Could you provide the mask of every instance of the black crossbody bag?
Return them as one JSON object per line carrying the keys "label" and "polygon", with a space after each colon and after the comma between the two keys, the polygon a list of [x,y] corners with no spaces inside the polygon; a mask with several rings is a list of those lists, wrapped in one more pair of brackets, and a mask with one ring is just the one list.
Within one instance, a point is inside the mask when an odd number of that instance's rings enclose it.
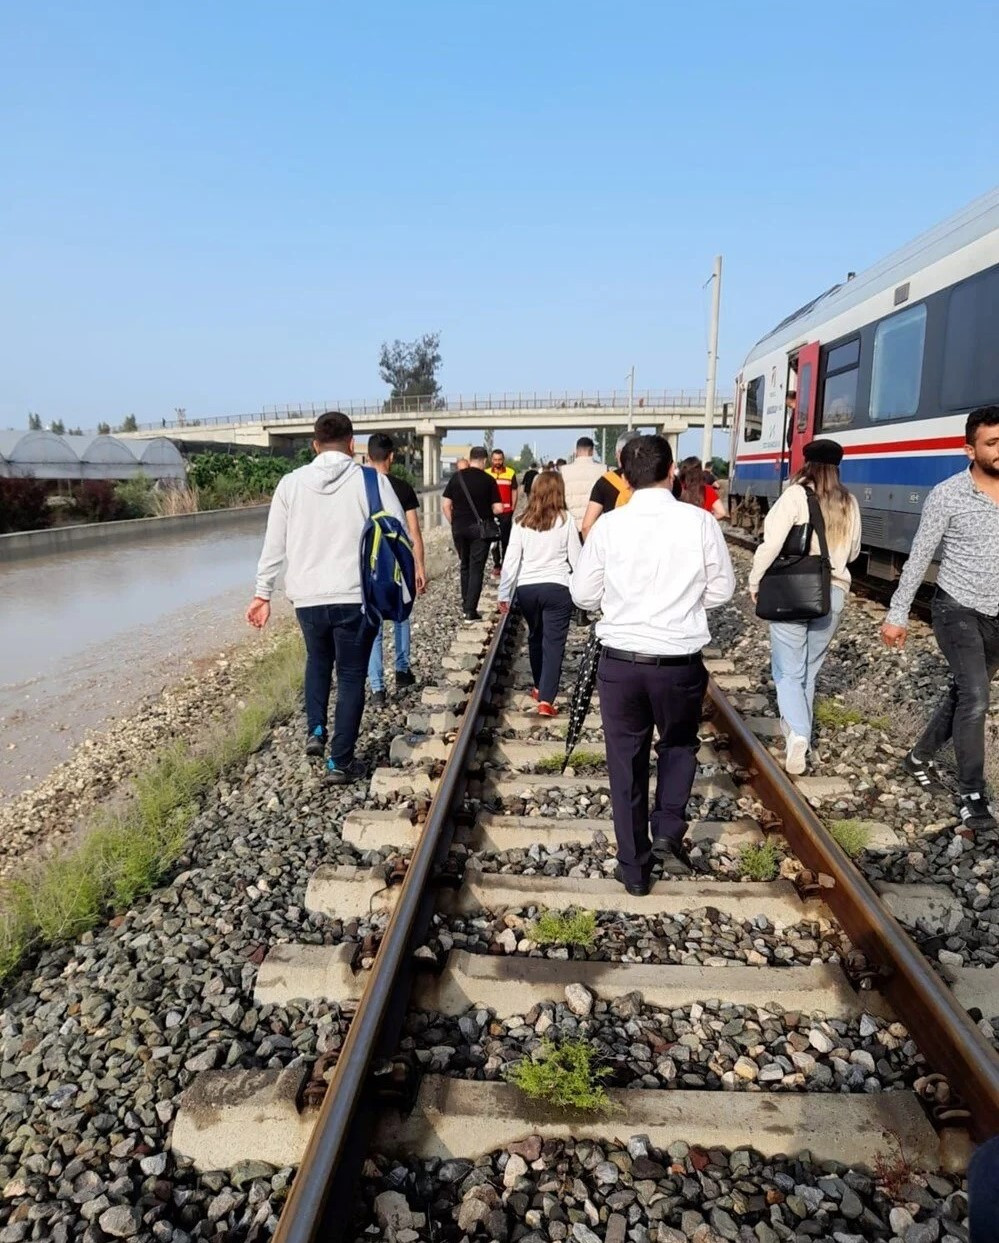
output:
{"label": "black crossbody bag", "polygon": [[477,520],[474,528],[475,538],[493,541],[499,537],[500,533],[495,517],[488,521],[483,520],[476,507],[462,472],[458,472],[458,481],[465,495],[470,509]]}
{"label": "black crossbody bag", "polygon": [[[775,622],[806,621],[819,619],[828,615],[831,607],[831,569],[824,520],[818,500],[811,488],[807,490],[809,522],[791,527],[780,553],[762,577],[759,585],[755,614],[762,619]],[[810,554],[813,533],[819,539],[820,555]]]}

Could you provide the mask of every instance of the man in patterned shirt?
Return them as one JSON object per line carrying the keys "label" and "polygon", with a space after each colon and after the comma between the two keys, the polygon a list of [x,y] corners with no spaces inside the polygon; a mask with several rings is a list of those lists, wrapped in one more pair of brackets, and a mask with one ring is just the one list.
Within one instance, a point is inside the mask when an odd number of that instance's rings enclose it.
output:
{"label": "man in patterned shirt", "polygon": [[992,680],[999,668],[999,405],[973,410],[967,419],[965,448],[970,468],[936,486],[927,497],[917,533],[881,632],[887,646],[903,648],[913,599],[939,544],[942,549],[932,616],[934,634],[951,670],[950,686],[903,764],[923,787],[941,778],[932,756],[949,740],[953,741],[957,762],[962,833],[971,838],[977,830],[997,828],[988,800],[985,778],[985,726]]}

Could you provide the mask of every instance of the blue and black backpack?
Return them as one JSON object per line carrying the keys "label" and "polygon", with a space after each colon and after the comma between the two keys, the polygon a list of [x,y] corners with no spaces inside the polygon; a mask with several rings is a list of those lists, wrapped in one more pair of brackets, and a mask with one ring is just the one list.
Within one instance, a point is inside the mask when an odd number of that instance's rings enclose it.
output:
{"label": "blue and black backpack", "polygon": [[369,515],[362,532],[360,544],[360,576],[363,610],[371,624],[379,626],[385,621],[402,622],[411,615],[416,593],[416,565],[412,544],[405,526],[383,507],[379,486],[379,472],[369,466],[361,467],[363,472]]}

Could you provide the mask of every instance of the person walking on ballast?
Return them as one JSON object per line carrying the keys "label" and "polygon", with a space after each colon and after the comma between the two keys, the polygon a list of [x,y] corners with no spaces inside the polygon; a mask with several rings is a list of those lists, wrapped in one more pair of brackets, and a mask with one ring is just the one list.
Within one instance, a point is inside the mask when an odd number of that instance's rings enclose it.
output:
{"label": "person walking on ballast", "polygon": [[[649,892],[653,856],[661,858],[669,871],[691,871],[685,840],[687,805],[697,768],[698,732],[707,676],[701,652],[710,639],[706,610],[728,602],[736,589],[733,569],[720,526],[706,511],[677,502],[672,494],[673,460],[669,441],[658,435],[637,437],[625,445],[620,462],[632,497],[626,506],[603,515],[590,531],[569,586],[574,603],[582,609],[603,609],[595,630],[602,643],[598,681],[619,866],[615,875],[633,895]],[[656,800],[650,827],[649,810],[650,757],[654,727],[658,731]]]}
{"label": "person walking on ballast", "polygon": [[594,483],[581,525],[581,537],[585,541],[591,529],[603,514],[611,512],[626,505],[631,497],[631,490],[621,468],[623,450],[626,445],[640,436],[639,432],[629,431],[621,434],[616,441],[615,452],[617,468],[606,470]]}
{"label": "person walking on ballast", "polygon": [[445,520],[451,524],[454,543],[460,562],[460,584],[464,621],[469,623],[479,620],[478,606],[490,544],[498,537],[497,519],[503,510],[500,493],[495,480],[486,472],[487,453],[484,447],[475,446],[469,452],[469,469],[454,473],[442,494],[442,512]]}
{"label": "person walking on ballast", "polygon": [[[382,475],[387,478],[405,513],[406,524],[412,545],[416,569],[416,588],[418,594],[424,594],[426,587],[425,551],[419,517],[420,503],[414,488],[406,481],[391,473],[395,452],[395,445],[392,437],[385,433],[372,433],[369,437],[366,452],[367,461]],[[394,624],[395,660],[395,688],[400,690],[412,687],[416,680],[410,669],[411,643],[411,622],[409,618]],[[372,706],[383,707],[386,701],[384,676],[383,633],[381,627],[376,632],[368,667],[368,677],[372,693]]]}
{"label": "person walking on ballast", "polygon": [[547,717],[558,715],[554,706],[560,682],[567,635],[573,607],[569,587],[571,572],[577,563],[581,546],[575,523],[567,511],[563,481],[559,473],[546,473],[536,478],[525,513],[512,525],[511,538],[503,562],[498,594],[500,612],[508,612],[515,587],[518,602],[528,624],[529,634],[529,656],[534,683],[533,697],[538,700],[538,714]]}
{"label": "person walking on ballast", "polygon": [[499,539],[493,546],[493,577],[499,578],[502,559],[506,552],[510,537],[513,519],[517,504],[518,481],[514,470],[506,465],[505,455],[502,450],[493,450],[487,472],[496,482],[501,500],[501,511],[498,517]]}
{"label": "person walking on ballast", "polygon": [[962,831],[970,837],[978,830],[997,828],[985,781],[985,727],[992,681],[999,667],[999,405],[974,409],[965,423],[967,469],[933,487],[926,500],[920,523],[880,634],[887,646],[902,648],[906,641],[909,610],[939,544],[943,546],[931,616],[936,640],[950,668],[949,686],[922,734],[904,760],[904,766],[924,788],[942,777],[932,758],[949,739],[953,741],[957,764]]}
{"label": "person walking on ballast", "polygon": [[[258,563],[255,596],[245,615],[252,626],[262,630],[270,617],[270,601],[279,570],[285,565],[285,591],[295,608],[306,646],[305,703],[308,724],[307,755],[320,757],[325,753],[332,674],[337,671],[337,694],[328,768],[329,779],[338,785],[361,778],[366,772],[353,755],[364,709],[365,677],[376,631],[362,608],[360,553],[362,534],[370,514],[363,472],[354,460],[353,428],[350,419],[341,412],[326,412],[315,421],[313,446],[317,458],[280,479],[272,499],[262,553]],[[379,476],[378,487],[383,508],[405,525],[405,514],[386,476]]]}
{"label": "person walking on ballast", "polygon": [[[839,469],[844,449],[834,440],[820,439],[809,442],[803,449],[805,464],[765,517],[763,542],[756,549],[749,578],[749,592],[755,603],[761,579],[779,555],[792,528],[809,524],[809,491],[815,494],[825,527],[831,571],[830,611],[823,617],[807,621],[770,622],[771,666],[786,744],[785,769],[790,775],[804,774],[812,736],[815,683],[842,615],[851,580],[847,565],[859,555],[861,546],[861,518],[858,502],[841,483]],[[819,554],[819,538],[813,531],[810,554]]]}

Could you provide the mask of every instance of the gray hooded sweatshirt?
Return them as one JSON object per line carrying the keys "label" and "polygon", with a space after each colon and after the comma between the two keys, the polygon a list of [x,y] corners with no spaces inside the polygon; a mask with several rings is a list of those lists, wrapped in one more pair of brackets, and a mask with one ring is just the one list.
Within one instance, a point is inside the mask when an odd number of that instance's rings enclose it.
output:
{"label": "gray hooded sweatshirt", "polygon": [[[340,451],[319,453],[313,461],[281,478],[271,502],[263,549],[257,568],[256,597],[271,599],[277,574],[285,563],[285,593],[296,608],[333,604],[360,604],[362,600],[359,563],[360,539],[369,512],[361,467]],[[405,515],[387,476],[377,475],[383,508],[405,524]]]}

